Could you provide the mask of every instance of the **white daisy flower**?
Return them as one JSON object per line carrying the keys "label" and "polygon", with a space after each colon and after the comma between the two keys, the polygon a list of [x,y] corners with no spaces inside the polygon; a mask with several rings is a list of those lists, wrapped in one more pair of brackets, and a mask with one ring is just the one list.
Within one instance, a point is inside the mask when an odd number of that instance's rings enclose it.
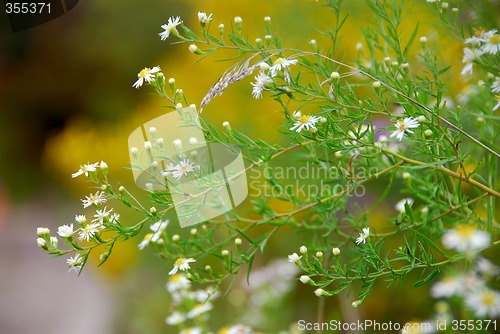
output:
{"label": "white daisy flower", "polygon": [[178,270],[185,271],[189,269],[190,269],[190,267],[189,263],[197,262],[196,261],[196,260],[192,258],[187,259],[182,257],[176,260],[174,264],[174,268],[168,274],[172,276],[178,272]]}
{"label": "white daisy flower", "polygon": [[63,225],[58,227],[57,233],[63,238],[70,238],[73,234],[73,224],[69,225]]}
{"label": "white daisy flower", "polygon": [[100,229],[101,225],[96,223],[92,223],[94,224],[89,224],[85,225],[85,227],[80,228],[79,233],[79,240],[81,241],[85,240],[88,241],[92,238],[93,238],[95,234],[99,232],[99,227]]}
{"label": "white daisy flower", "polygon": [[167,227],[169,223],[169,221],[168,219],[164,221],[159,221],[151,225],[150,228],[154,233],[151,238],[152,243],[153,242],[157,242],[160,239],[163,232]]}
{"label": "white daisy flower", "polygon": [[174,33],[175,34],[177,32],[176,27],[180,24],[182,23],[179,16],[175,17],[170,17],[168,20],[167,24],[164,24],[160,27],[165,30],[158,35],[161,37],[161,40],[165,40],[169,37],[170,33]]}
{"label": "white daisy flower", "polygon": [[288,255],[288,262],[290,262],[296,264],[300,262],[301,256],[300,256],[296,253],[292,253],[294,254]]}
{"label": "white daisy flower", "polygon": [[467,47],[463,49],[464,53],[462,61],[465,65],[461,71],[461,75],[464,76],[469,75],[473,73],[473,65],[475,60],[480,57],[483,53],[484,52],[478,49],[471,49]]}
{"label": "white daisy flower", "polygon": [[116,213],[114,213],[109,217],[109,221],[116,224],[117,223],[119,222],[120,218],[120,214]]}
{"label": "white daisy flower", "polygon": [[83,200],[81,200],[84,208],[86,208],[94,204],[94,205],[98,205],[106,202],[107,201],[107,197],[106,196],[103,192],[98,191],[94,194],[90,194],[89,196],[84,196],[87,198]]}
{"label": "white daisy flower", "polygon": [[262,92],[264,89],[266,84],[271,83],[273,82],[271,78],[268,75],[261,71],[258,75],[254,77],[256,81],[255,83],[250,83],[253,87],[252,94],[253,97],[257,99],[262,98]]}
{"label": "white daisy flower", "polygon": [[411,198],[406,198],[401,200],[396,203],[395,208],[398,212],[403,213],[405,212],[405,206],[406,202],[410,207],[413,203],[415,201]]}
{"label": "white daisy flower", "polygon": [[104,223],[104,219],[108,217],[109,215],[113,210],[112,207],[110,210],[106,211],[107,207],[103,207],[105,208],[101,210],[96,210],[96,214],[94,214],[94,219],[91,221],[97,223],[100,225],[102,225]]}
{"label": "white daisy flower", "polygon": [[454,249],[461,253],[469,251],[481,250],[488,247],[491,243],[491,239],[489,234],[487,232],[479,230],[475,227],[471,225],[463,225],[455,228],[446,232],[442,240],[444,246],[448,249]]}
{"label": "white daisy flower", "polygon": [[186,319],[185,315],[177,311],[174,311],[171,315],[166,318],[165,322],[169,325],[177,325],[183,323]]}
{"label": "white daisy flower", "polygon": [[456,275],[452,276],[446,276],[440,281],[433,284],[430,290],[430,293],[432,297],[437,299],[442,298],[447,298],[451,297],[455,295],[460,295],[464,290],[464,277],[460,275]]}
{"label": "white daisy flower", "polygon": [[78,176],[83,174],[87,177],[88,177],[90,172],[95,172],[97,167],[99,163],[95,162],[97,163],[89,164],[87,164],[81,165],[78,171],[72,174],[72,178],[74,178]]}
{"label": "white daisy flower", "polygon": [[194,171],[194,170],[197,166],[188,159],[183,159],[185,160],[182,160],[172,168],[171,172],[173,177],[177,179],[178,180],[183,176],[187,176],[187,174]]}
{"label": "white daisy flower", "polygon": [[476,261],[475,272],[476,272],[483,277],[497,277],[500,273],[500,268],[499,268],[493,263],[487,259],[482,257],[481,257]]}
{"label": "white daisy flower", "polygon": [[484,43],[481,48],[481,50],[485,53],[493,54],[494,55],[500,52],[500,35],[496,34],[497,30],[495,29],[486,33],[482,40]]}
{"label": "white daisy flower", "polygon": [[84,215],[76,215],[75,218],[75,222],[81,225],[82,224],[86,223],[87,221],[86,216]]}
{"label": "white daisy flower", "polygon": [[144,248],[150,244],[151,240],[152,236],[153,238],[153,233],[149,233],[145,235],[142,241],[138,244],[138,248],[139,250],[143,250]]}
{"label": "white daisy flower", "polygon": [[176,273],[178,274],[173,275],[170,279],[166,284],[166,286],[167,290],[171,293],[181,290],[185,290],[190,288],[191,283],[184,274],[180,273]]}
{"label": "white daisy flower", "polygon": [[213,292],[212,293],[213,287],[209,287],[205,290],[199,289],[193,292],[192,296],[197,302],[202,303],[203,303],[210,299],[210,300],[214,300],[220,296],[220,292],[216,290],[217,291]]}
{"label": "white daisy flower", "polygon": [[361,233],[359,233],[359,237],[356,240],[356,244],[360,245],[359,244],[361,243],[366,244],[366,239],[369,237],[370,233],[370,228],[363,228]]}
{"label": "white daisy flower", "polygon": [[208,312],[213,309],[213,306],[208,302],[204,303],[196,304],[187,314],[187,318],[189,318],[191,319],[199,317],[199,316]]}
{"label": "white daisy flower", "polygon": [[407,117],[402,120],[398,120],[395,125],[397,129],[397,130],[392,133],[390,137],[394,137],[395,136],[401,141],[405,134],[405,132],[408,132],[412,134],[415,133],[409,129],[414,128],[415,128],[419,127],[419,123],[417,118]]}
{"label": "white daisy flower", "polygon": [[273,77],[276,76],[278,71],[286,70],[290,65],[294,65],[298,63],[298,59],[293,59],[283,58],[281,57],[277,59],[276,60],[270,68],[270,72]]}
{"label": "white daisy flower", "polygon": [[145,83],[143,82],[149,83],[153,81],[157,73],[161,70],[159,66],[156,66],[152,68],[151,69],[146,67],[139,72],[137,76],[138,76],[138,80],[132,85],[133,87],[138,89],[140,87]]}
{"label": "white daisy flower", "polygon": [[198,18],[199,22],[203,25],[209,23],[211,20],[212,22],[212,14],[207,15],[205,12],[198,12]]}
{"label": "white daisy flower", "polygon": [[73,271],[77,272],[82,269],[83,259],[80,255],[81,254],[77,254],[73,257],[71,257],[65,261],[68,263],[69,272],[73,270]]}
{"label": "white daisy flower", "polygon": [[500,108],[500,94],[498,95],[496,95],[497,103],[493,108],[492,110],[495,111]]}
{"label": "white daisy flower", "polygon": [[485,287],[477,291],[473,291],[466,296],[465,302],[468,307],[473,310],[476,316],[482,318],[486,318],[493,319],[497,318],[500,314],[500,293]]}
{"label": "white daisy flower", "polygon": [[500,93],[500,77],[495,77],[495,80],[492,84],[491,89],[493,93]]}
{"label": "white daisy flower", "polygon": [[290,130],[294,130],[297,132],[301,132],[305,127],[307,131],[311,129],[311,128],[315,128],[315,123],[316,123],[321,120],[321,118],[313,115],[301,115],[290,129]]}

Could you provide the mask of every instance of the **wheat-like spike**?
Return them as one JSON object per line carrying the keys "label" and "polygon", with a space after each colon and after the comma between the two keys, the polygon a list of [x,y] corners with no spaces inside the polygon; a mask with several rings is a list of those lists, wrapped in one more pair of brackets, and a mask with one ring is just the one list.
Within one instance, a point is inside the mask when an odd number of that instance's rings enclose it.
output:
{"label": "wheat-like spike", "polygon": [[213,98],[217,96],[221,96],[227,88],[230,85],[245,78],[250,75],[258,68],[261,61],[266,61],[270,56],[250,66],[250,62],[255,56],[260,55],[260,53],[256,53],[238,62],[226,70],[216,83],[212,86],[208,92],[202,100],[200,104],[200,114],[203,110],[204,106],[210,103]]}

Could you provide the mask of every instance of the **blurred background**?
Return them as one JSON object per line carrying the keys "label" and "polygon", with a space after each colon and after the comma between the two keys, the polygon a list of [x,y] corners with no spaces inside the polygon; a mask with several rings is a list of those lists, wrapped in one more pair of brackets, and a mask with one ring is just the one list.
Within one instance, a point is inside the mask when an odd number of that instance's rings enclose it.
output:
{"label": "blurred background", "polygon": [[[141,68],[160,65],[166,77],[174,77],[190,103],[198,104],[228,65],[214,62],[215,58],[196,63],[197,57],[187,51],[187,45],[169,45],[175,38],[163,41],[157,36],[168,17],[179,15],[187,26],[198,31],[197,11],[213,13],[212,32],[221,22],[230,27],[234,16],[242,16],[244,33],[252,40],[264,37],[264,16],[271,16],[276,34],[283,38],[283,46],[309,50],[309,39],[316,39],[321,49],[329,48],[328,38],[322,34],[333,22],[334,16],[318,2],[310,0],[198,1],[180,1],[86,0],[62,17],[28,30],[12,33],[5,15],[1,14],[0,41],[0,261],[0,330],[1,334],[57,333],[169,333],[172,329],[163,322],[168,312],[168,296],[164,286],[169,268],[151,251],[137,252],[138,238],[117,246],[108,262],[97,270],[93,264],[88,265],[80,277],[68,272],[64,258],[51,259],[36,246],[36,226],[48,226],[54,234],[58,226],[71,223],[81,208],[79,199],[89,192],[84,178],[70,179],[81,163],[105,160],[110,167],[110,177],[131,188],[135,186],[128,169],[127,137],[134,129],[146,121],[163,114],[168,102],[150,94],[147,86],[138,90],[131,88]],[[254,138],[262,138],[272,143],[282,141],[277,131],[283,121],[278,106],[271,99],[255,100],[250,98],[251,88],[249,79],[231,86],[223,97],[216,97],[201,115],[205,120],[220,127],[224,120]],[[316,305],[309,289],[292,282],[294,290],[287,294],[286,289],[271,310],[280,310],[281,315],[261,329],[277,333],[299,319],[315,320]],[[427,295],[412,291],[412,304],[383,303],[374,295],[361,309],[364,318],[395,321],[395,309],[402,320],[421,319],[426,316]],[[447,45],[442,55],[457,62],[450,75],[460,73],[462,45],[458,41],[439,36],[439,28],[431,23],[430,7],[418,4],[409,20],[421,20],[420,36],[427,35],[431,44]],[[350,59],[357,53],[356,44],[361,41],[361,28],[372,21],[362,1],[346,1],[345,9],[350,14],[343,31],[341,58]],[[229,319],[243,319],[250,301],[243,283],[216,305],[215,329]],[[342,309],[352,301],[348,297],[343,299],[330,298],[327,304],[327,319],[342,317]],[[292,248],[275,239],[268,252],[285,258]],[[376,292],[386,300],[403,292],[397,288]],[[132,223],[139,217],[121,214],[126,221]],[[293,242],[296,252],[301,240],[297,236]],[[272,259],[261,260],[261,264],[271,263]]]}

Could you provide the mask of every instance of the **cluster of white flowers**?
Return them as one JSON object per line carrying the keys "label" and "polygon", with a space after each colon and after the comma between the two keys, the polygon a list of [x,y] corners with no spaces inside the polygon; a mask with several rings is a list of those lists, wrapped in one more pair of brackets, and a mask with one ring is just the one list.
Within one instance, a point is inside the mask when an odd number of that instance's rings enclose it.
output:
{"label": "cluster of white flowers", "polygon": [[473,62],[483,55],[488,54],[495,55],[500,52],[500,35],[497,34],[497,29],[492,29],[494,30],[486,31],[482,30],[476,31],[475,35],[471,37],[466,39],[464,43],[469,46],[464,48],[463,62],[465,65],[461,73],[463,77],[472,74],[473,70]]}
{"label": "cluster of white flowers", "polygon": [[[84,209],[91,207],[95,209],[92,220],[89,222],[86,215],[80,214],[75,216],[74,223],[59,226],[56,233],[73,249],[82,249],[73,238],[76,232],[78,235],[78,241],[82,241],[89,242],[95,239],[99,239],[99,234],[111,225],[120,223],[120,215],[113,212],[113,209],[102,205],[107,202],[108,197],[104,192],[99,190],[86,196],[81,201]],[[38,228],[37,231],[38,236],[37,243],[41,248],[50,253],[63,255],[69,252],[59,250],[57,237],[51,236],[49,228]],[[89,178],[96,177],[97,168],[100,168],[103,174],[107,175],[108,166],[103,160],[99,163],[92,163],[81,165],[78,171],[72,174],[72,178],[83,175]],[[86,259],[85,255],[76,254],[66,260],[70,271],[80,271]],[[79,227],[75,228],[75,224]]]}
{"label": "cluster of white flowers", "polygon": [[282,70],[284,79],[289,84],[290,82],[289,67],[298,63],[298,60],[294,59],[280,57],[275,60],[272,66],[264,62],[259,63],[260,71],[258,75],[253,78],[257,81],[251,84],[253,88],[252,91],[252,96],[257,99],[262,98],[262,92],[266,87],[266,85],[274,82],[274,79]]}
{"label": "cluster of white flowers", "polygon": [[155,223],[150,226],[150,230],[154,233],[149,233],[145,235],[143,239],[139,244],[138,246],[139,250],[142,250],[151,243],[155,243],[160,244],[164,242],[163,237],[162,239],[163,233],[166,229],[169,223],[169,219],[163,221],[159,221]]}
{"label": "cluster of white flowers", "polygon": [[457,227],[446,232],[443,237],[442,241],[444,246],[448,249],[454,249],[461,253],[465,253],[479,251],[488,247],[491,245],[491,240],[490,236],[487,232],[479,230],[475,227],[471,225],[462,225]]}
{"label": "cluster of white flowers", "polygon": [[[220,293],[212,287],[208,287],[205,289],[192,290],[192,284],[188,277],[185,273],[179,273],[176,269],[175,273],[171,272],[171,276],[169,280],[166,284],[166,288],[172,297],[171,310],[170,315],[166,317],[165,321],[168,325],[175,326],[183,329],[178,333],[205,333],[209,312],[213,310],[213,301],[219,297]],[[240,324],[227,327],[220,331],[224,333],[240,333],[255,334],[250,328]],[[189,268],[189,263],[195,261],[192,259],[187,259],[181,258],[176,261],[176,268],[180,270],[185,270]]]}
{"label": "cluster of white flowers", "polygon": [[440,281],[434,284],[431,288],[431,294],[433,298],[448,298],[457,297],[464,300],[465,304],[477,317],[484,318],[494,319],[500,316],[500,292],[490,289],[486,284],[486,280],[490,278],[495,279],[500,271],[495,265],[485,258],[479,258],[474,269],[462,274],[454,274],[446,276]]}

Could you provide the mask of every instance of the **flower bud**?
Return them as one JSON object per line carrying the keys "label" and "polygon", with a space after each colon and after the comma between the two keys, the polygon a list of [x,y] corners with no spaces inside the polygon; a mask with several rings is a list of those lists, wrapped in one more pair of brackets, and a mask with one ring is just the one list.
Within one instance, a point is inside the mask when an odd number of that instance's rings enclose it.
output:
{"label": "flower bud", "polygon": [[236,238],[234,241],[236,245],[241,245],[242,244],[242,240],[240,238]]}
{"label": "flower bud", "polygon": [[302,277],[301,275],[299,279],[303,284],[307,284],[310,280],[311,282],[311,278],[310,277],[306,275],[302,275]]}
{"label": "flower bud", "polygon": [[180,240],[180,236],[178,234],[174,234],[172,237],[172,241],[175,242],[179,241]]}
{"label": "flower bud", "polygon": [[324,295],[325,295],[325,290],[324,290],[320,288],[319,288],[314,291],[314,292],[316,296],[320,297]]}
{"label": "flower bud", "polygon": [[194,54],[201,55],[202,53],[199,49],[196,44],[190,44],[188,48],[190,52]]}
{"label": "flower bud", "polygon": [[337,72],[332,72],[330,76],[331,79],[338,80],[340,78],[340,74]]}
{"label": "flower bud", "polygon": [[308,251],[306,246],[301,246],[300,249],[300,253],[302,254],[306,254],[307,252]]}
{"label": "flower bud", "polygon": [[37,230],[37,236],[40,237],[49,238],[50,236],[50,230],[48,228],[44,227],[38,227]]}
{"label": "flower bud", "polygon": [[358,300],[354,301],[351,305],[355,308],[359,307],[362,303],[362,302],[361,300]]}
{"label": "flower bud", "polygon": [[51,236],[49,241],[51,246],[52,246],[52,247],[57,249],[58,247],[58,241],[57,237],[53,236]]}
{"label": "flower bud", "polygon": [[108,166],[106,162],[102,161],[101,161],[100,165],[100,169],[103,170],[107,170],[108,168]]}
{"label": "flower bud", "polygon": [[340,250],[338,247],[334,247],[332,250],[332,254],[336,256],[340,254],[341,251]]}
{"label": "flower bud", "polygon": [[218,29],[219,27],[219,34],[222,36],[224,33],[224,28],[225,28],[224,24],[219,24]]}
{"label": "flower bud", "polygon": [[242,18],[240,16],[236,16],[234,19],[234,22],[236,26],[237,31],[241,33],[242,25]]}
{"label": "flower bud", "polygon": [[229,255],[229,251],[227,250],[222,250],[221,254],[225,257]]}
{"label": "flower bud", "polygon": [[37,238],[37,245],[44,250],[47,250],[48,248],[46,240],[42,238]]}
{"label": "flower bud", "polygon": [[316,257],[319,258],[323,257],[323,253],[321,251],[317,251],[319,252],[316,252]]}

